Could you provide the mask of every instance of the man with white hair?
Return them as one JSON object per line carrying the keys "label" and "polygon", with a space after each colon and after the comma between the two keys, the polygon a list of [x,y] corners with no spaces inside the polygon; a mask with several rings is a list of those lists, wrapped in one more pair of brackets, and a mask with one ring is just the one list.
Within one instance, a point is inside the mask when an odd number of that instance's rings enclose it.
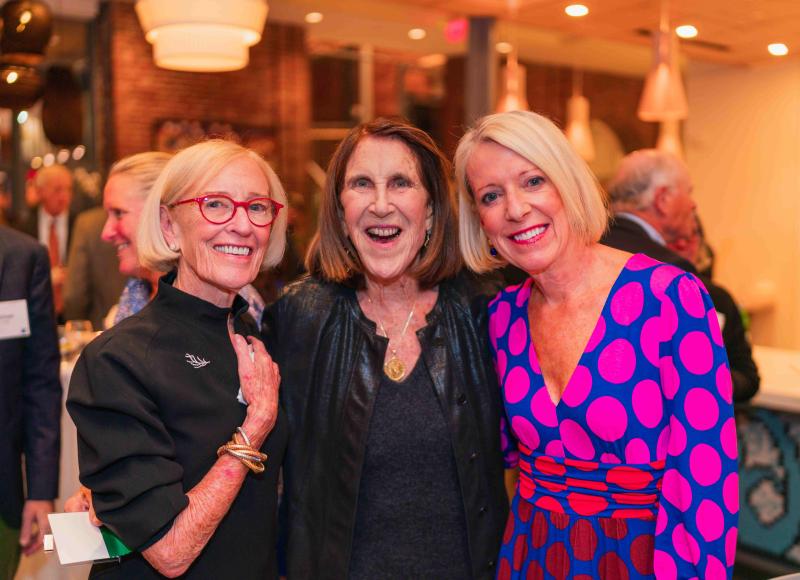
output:
{"label": "man with white hair", "polygon": [[67,273],[67,258],[72,226],[75,216],[69,212],[73,194],[73,178],[70,170],[61,165],[54,165],[38,170],[35,179],[35,185],[40,206],[31,213],[28,220],[20,229],[38,239],[48,250],[51,268],[51,276],[56,314],[61,317],[63,310],[63,300],[62,295]]}
{"label": "man with white hair", "polygon": [[666,247],[667,241],[687,236],[689,232],[684,231],[691,222],[696,205],[691,195],[693,186],[686,165],[675,156],[653,149],[642,149],[629,154],[623,159],[615,176],[609,184],[608,189],[614,215],[609,229],[601,240],[603,244],[633,253],[642,253],[654,259],[677,266],[689,272],[696,273],[692,264]]}

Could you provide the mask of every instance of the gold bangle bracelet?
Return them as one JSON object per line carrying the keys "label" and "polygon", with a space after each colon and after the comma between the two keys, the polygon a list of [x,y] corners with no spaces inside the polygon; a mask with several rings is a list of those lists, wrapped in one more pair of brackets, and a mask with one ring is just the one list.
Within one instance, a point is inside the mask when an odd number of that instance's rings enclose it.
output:
{"label": "gold bangle bracelet", "polygon": [[237,441],[236,433],[232,436],[232,440],[218,448],[217,455],[219,457],[225,454],[231,455],[240,461],[249,469],[255,473],[262,473],[265,469],[264,462],[268,460],[268,455],[259,451],[250,445],[249,438],[240,430],[236,430],[240,434],[247,444],[242,444]]}

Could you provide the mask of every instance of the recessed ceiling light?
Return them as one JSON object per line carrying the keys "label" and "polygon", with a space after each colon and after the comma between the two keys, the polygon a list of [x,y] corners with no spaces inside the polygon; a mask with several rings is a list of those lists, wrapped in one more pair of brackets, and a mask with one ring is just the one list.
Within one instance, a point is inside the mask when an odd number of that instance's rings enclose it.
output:
{"label": "recessed ceiling light", "polygon": [[789,51],[787,45],[782,43],[773,43],[768,45],[767,49],[768,49],[769,53],[775,56],[783,56],[787,55]]}
{"label": "recessed ceiling light", "polygon": [[698,35],[698,31],[695,26],[686,24],[678,26],[675,30],[677,35],[681,38],[687,39],[694,38]]}
{"label": "recessed ceiling light", "polygon": [[421,28],[413,28],[408,31],[408,37],[413,40],[420,40],[426,38],[426,31]]}
{"label": "recessed ceiling light", "polygon": [[572,17],[581,17],[586,16],[589,12],[588,7],[582,4],[570,4],[565,9],[565,13]]}
{"label": "recessed ceiling light", "polygon": [[512,52],[513,46],[508,42],[503,41],[496,43],[495,48],[498,53],[504,54],[508,54]]}
{"label": "recessed ceiling light", "polygon": [[310,24],[316,24],[322,21],[324,17],[322,13],[318,12],[311,12],[305,15],[305,21]]}
{"label": "recessed ceiling light", "polygon": [[14,71],[10,71],[6,77],[6,83],[11,84],[15,83],[18,79],[18,73]]}

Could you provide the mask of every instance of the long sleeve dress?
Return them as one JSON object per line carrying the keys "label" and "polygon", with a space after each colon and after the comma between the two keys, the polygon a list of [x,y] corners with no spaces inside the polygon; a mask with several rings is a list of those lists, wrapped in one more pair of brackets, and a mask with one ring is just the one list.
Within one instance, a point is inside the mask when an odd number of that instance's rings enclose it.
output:
{"label": "long sleeve dress", "polygon": [[520,466],[520,480],[506,528],[498,568],[498,578],[581,579],[644,578],[730,578],[735,555],[738,502],[737,454],[730,371],[713,303],[697,277],[639,254],[631,257],[613,285],[597,323],[557,405],[552,402],[543,379],[529,327],[528,308],[532,280],[505,290],[490,305],[490,337],[507,417],[503,442],[507,466]]}

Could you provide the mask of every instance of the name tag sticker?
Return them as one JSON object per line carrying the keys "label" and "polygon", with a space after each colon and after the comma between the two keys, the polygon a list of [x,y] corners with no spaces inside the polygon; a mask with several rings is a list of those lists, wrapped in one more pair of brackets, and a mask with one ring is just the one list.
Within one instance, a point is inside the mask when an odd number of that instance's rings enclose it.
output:
{"label": "name tag sticker", "polygon": [[18,300],[0,301],[0,340],[5,339],[9,339],[22,338],[30,336],[30,327],[28,315],[27,300],[23,299]]}

